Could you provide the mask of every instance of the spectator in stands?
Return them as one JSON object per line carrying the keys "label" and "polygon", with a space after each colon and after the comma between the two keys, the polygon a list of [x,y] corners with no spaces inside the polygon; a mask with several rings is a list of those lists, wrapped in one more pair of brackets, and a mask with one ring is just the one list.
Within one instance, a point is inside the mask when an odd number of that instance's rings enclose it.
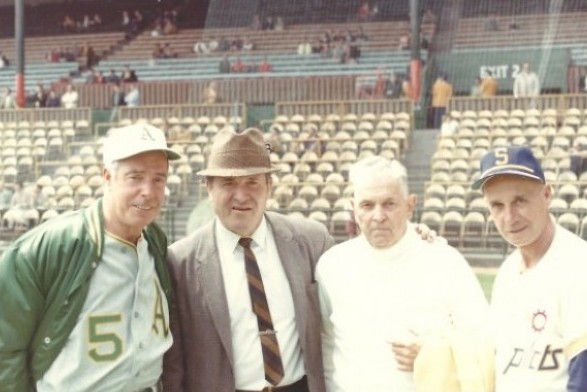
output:
{"label": "spectator in stands", "polygon": [[270,15],[268,15],[264,20],[262,25],[262,29],[265,30],[273,30],[275,27],[275,21],[274,21],[272,16]]}
{"label": "spectator in stands", "polygon": [[119,84],[120,82],[120,77],[117,75],[115,70],[114,69],[110,69],[109,73],[105,77],[105,81],[106,83],[115,84]]}
{"label": "spectator in stands", "polygon": [[530,66],[527,62],[522,65],[521,71],[515,76],[513,88],[513,94],[515,98],[522,97],[537,97],[540,93],[540,84],[536,73],[530,70]]}
{"label": "spectator in stands", "polygon": [[4,183],[0,181],[0,210],[4,211],[10,207],[13,193],[11,189],[4,184]]}
{"label": "spectator in stands", "polygon": [[231,46],[231,44],[230,40],[225,37],[220,37],[220,39],[218,42],[218,46],[217,50],[221,52],[225,52],[230,50]]}
{"label": "spectator in stands", "polygon": [[217,84],[214,80],[207,85],[203,91],[202,96],[202,103],[207,104],[214,104],[219,102],[219,98],[217,88]]}
{"label": "spectator in stands", "polygon": [[251,23],[250,28],[255,31],[261,30],[262,28],[262,23],[259,14],[254,14]]}
{"label": "spectator in stands", "polygon": [[587,74],[585,73],[584,73],[579,77],[578,82],[578,92],[581,93],[586,93],[587,91]]}
{"label": "spectator in stands", "polygon": [[44,88],[44,86],[40,83],[38,83],[35,88],[35,91],[32,99],[33,105],[34,107],[38,108],[42,108],[46,107],[47,103],[48,95]]}
{"label": "spectator in stands", "polygon": [[207,43],[202,40],[203,41],[198,41],[194,44],[193,51],[195,53],[200,55],[201,54],[205,55],[211,53],[211,49],[209,48],[208,43]]}
{"label": "spectator in stands", "polygon": [[172,35],[177,33],[178,32],[178,28],[176,22],[175,24],[171,18],[165,18],[163,26],[163,34],[166,35]]}
{"label": "spectator in stands", "polygon": [[496,96],[499,88],[499,84],[497,80],[493,76],[492,72],[489,70],[487,70],[485,76],[482,80],[480,87],[480,97],[491,97]]}
{"label": "spectator in stands", "polygon": [[121,17],[122,17],[121,25],[125,28],[126,28],[130,25],[131,21],[130,16],[128,10],[123,10],[122,13]]}
{"label": "spectator in stands", "polygon": [[572,148],[570,154],[570,160],[571,158],[570,167],[571,169],[576,175],[578,179],[581,175],[581,174],[587,171],[587,138],[583,137],[577,137],[573,142]]}
{"label": "spectator in stands", "polygon": [[74,85],[68,84],[64,93],[62,94],[61,99],[61,105],[63,108],[70,109],[76,108],[78,105],[79,97],[78,93],[73,86]]}
{"label": "spectator in stands", "polygon": [[250,51],[255,49],[255,45],[254,42],[251,41],[249,37],[244,37],[242,41],[241,48],[244,51]]}
{"label": "spectator in stands", "polygon": [[121,81],[124,83],[133,83],[138,81],[138,77],[135,72],[135,70],[131,69],[129,65],[125,65],[121,75]]}
{"label": "spectator in stands", "polygon": [[75,21],[70,15],[66,14],[61,24],[62,28],[65,30],[70,32],[75,30],[76,28],[76,23]]}
{"label": "spectator in stands", "polygon": [[473,97],[480,97],[481,95],[481,87],[482,81],[483,81],[481,77],[477,76],[474,81],[472,86],[471,87],[470,92],[470,96]]}
{"label": "spectator in stands", "polygon": [[242,50],[243,42],[243,41],[240,37],[236,36],[234,36],[228,39],[229,45],[229,50],[232,51],[238,51]]}
{"label": "spectator in stands", "polygon": [[436,24],[437,17],[430,6],[427,6],[424,10],[422,16],[422,23],[425,24]]}
{"label": "spectator in stands", "polygon": [[50,52],[45,55],[46,60],[51,63],[58,63],[60,60],[61,55],[58,49],[57,48],[53,48]]}
{"label": "spectator in stands", "polygon": [[126,105],[125,98],[125,94],[121,89],[119,84],[112,84],[112,93],[110,103],[112,109],[110,119],[111,122],[117,121],[119,116],[119,108]]}
{"label": "spectator in stands", "polygon": [[97,61],[98,59],[92,45],[91,46],[90,42],[86,42],[86,43],[82,49],[81,53],[81,57],[85,58],[85,65],[87,68],[91,68]]}
{"label": "spectator in stands", "polygon": [[8,67],[10,64],[10,62],[8,58],[1,52],[0,53],[0,69],[2,69]]}
{"label": "spectator in stands", "polygon": [[273,71],[273,67],[271,63],[268,60],[267,56],[264,56],[263,59],[257,68],[257,71],[261,73],[268,73]]}
{"label": "spectator in stands", "polygon": [[277,16],[275,21],[274,30],[279,31],[283,31],[285,28],[285,23],[282,17],[281,16]]}
{"label": "spectator in stands", "polygon": [[219,67],[218,69],[219,73],[223,74],[230,73],[232,68],[232,66],[230,60],[229,60],[227,55],[224,55],[219,63]]}
{"label": "spectator in stands", "polygon": [[409,31],[407,31],[402,35],[400,36],[399,41],[398,49],[403,50],[410,50],[411,40],[411,35]]}
{"label": "spectator in stands", "polygon": [[309,41],[307,36],[305,36],[303,41],[298,45],[297,50],[297,54],[303,56],[310,55],[312,52],[312,46],[310,42]]}
{"label": "spectator in stands", "polygon": [[24,227],[26,223],[24,214],[26,210],[32,207],[32,201],[30,197],[30,194],[25,191],[23,182],[18,182],[14,184],[14,190],[11,198],[9,210],[4,215],[4,220],[3,224],[10,229],[14,230],[16,226]]}
{"label": "spectator in stands", "polygon": [[164,53],[162,45],[158,42],[159,43],[156,43],[154,48],[151,54],[151,57],[154,59],[159,59],[164,57]]}
{"label": "spectator in stands", "polygon": [[244,63],[240,57],[239,55],[236,59],[236,60],[233,64],[232,63],[231,72],[236,73],[240,73],[247,72],[248,68],[246,64]]}
{"label": "spectator in stands", "polygon": [[385,95],[386,87],[388,81],[384,72],[381,68],[376,71],[376,79],[373,87],[373,91],[371,97],[371,98],[378,99],[383,99]]}
{"label": "spectator in stands", "polygon": [[92,18],[90,23],[93,28],[94,26],[94,28],[102,25],[102,20],[99,14],[95,13]]}
{"label": "spectator in stands", "polygon": [[217,38],[212,36],[211,38],[210,36],[210,40],[208,43],[208,47],[210,51],[211,52],[215,52],[219,50],[219,42]]}
{"label": "spectator in stands", "polygon": [[130,83],[128,91],[124,97],[124,101],[127,107],[136,107],[140,105],[140,92],[136,83]]}
{"label": "spectator in stands", "polygon": [[91,26],[91,20],[89,15],[88,14],[84,14],[81,24],[82,29],[86,30],[90,28]]}
{"label": "spectator in stands", "polygon": [[453,95],[453,87],[447,80],[447,76],[441,73],[438,76],[435,82],[432,87],[432,98],[433,120],[433,126],[436,130],[440,128],[442,119],[446,111],[446,108],[450,99]]}
{"label": "spectator in stands", "polygon": [[370,5],[368,1],[364,1],[359,7],[358,11],[357,12],[357,17],[359,22],[368,22],[371,14],[371,10]]}
{"label": "spectator in stands", "polygon": [[440,133],[441,133],[441,136],[445,136],[450,137],[454,135],[457,131],[459,126],[459,122],[450,114],[445,114],[443,117]]}
{"label": "spectator in stands", "polygon": [[115,108],[117,107],[124,106],[126,105],[125,98],[125,94],[121,89],[119,84],[113,84],[112,86],[111,107]]}
{"label": "spectator in stands", "polygon": [[348,56],[350,61],[354,63],[358,63],[360,56],[361,58],[361,51],[359,43],[355,41],[351,42],[344,45],[348,48]]}
{"label": "spectator in stands", "polygon": [[315,54],[319,54],[323,57],[323,52],[327,52],[328,51],[326,47],[328,44],[324,42],[318,37],[317,37],[312,44],[312,53]]}
{"label": "spectator in stands", "polygon": [[61,98],[57,93],[55,90],[51,89],[48,94],[46,103],[46,107],[58,108],[61,107]]}
{"label": "spectator in stands", "polygon": [[178,57],[178,55],[172,48],[170,43],[168,42],[164,44],[163,51],[163,58],[167,59],[176,58]]}
{"label": "spectator in stands", "polygon": [[91,69],[86,82],[90,84],[101,84],[105,83],[105,78],[102,71],[94,69]]}
{"label": "spectator in stands", "polygon": [[356,32],[352,35],[353,39],[356,41],[360,44],[362,44],[368,41],[369,39],[368,35],[364,32],[364,30],[362,26],[360,26]]}
{"label": "spectator in stands", "polygon": [[5,86],[2,90],[2,94],[0,96],[0,109],[16,109],[17,105],[16,100],[10,88]]}
{"label": "spectator in stands", "polygon": [[413,95],[411,91],[412,89],[411,85],[410,76],[405,74],[401,81],[402,89],[402,97],[409,98]]}
{"label": "spectator in stands", "polygon": [[391,72],[390,75],[389,80],[386,81],[385,90],[385,97],[389,99],[399,99],[402,94],[402,86],[401,79],[397,76],[395,72]]}

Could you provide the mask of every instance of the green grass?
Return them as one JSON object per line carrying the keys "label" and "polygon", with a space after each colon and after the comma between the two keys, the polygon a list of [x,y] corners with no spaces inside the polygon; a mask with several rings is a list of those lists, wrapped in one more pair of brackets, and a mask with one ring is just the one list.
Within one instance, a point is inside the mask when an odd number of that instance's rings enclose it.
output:
{"label": "green grass", "polygon": [[476,274],[478,279],[479,279],[480,283],[488,301],[490,300],[491,296],[491,291],[495,277],[495,273],[485,273],[480,272]]}

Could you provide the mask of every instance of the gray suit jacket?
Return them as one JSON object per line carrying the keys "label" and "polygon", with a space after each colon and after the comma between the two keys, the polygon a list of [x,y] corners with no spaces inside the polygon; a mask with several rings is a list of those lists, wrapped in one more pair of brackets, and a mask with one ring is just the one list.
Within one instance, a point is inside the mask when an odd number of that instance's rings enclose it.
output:
{"label": "gray suit jacket", "polygon": [[[165,357],[163,379],[165,392],[235,392],[235,385],[229,312],[225,292],[215,237],[214,220],[191,235],[171,245],[168,252],[168,259],[175,291],[172,303],[170,320],[174,343]],[[321,325],[317,287],[314,277],[314,268],[321,254],[335,242],[322,224],[306,219],[293,218],[267,211],[266,218],[273,232],[277,248],[292,291],[296,318],[310,392],[324,392],[325,388],[320,339]]]}

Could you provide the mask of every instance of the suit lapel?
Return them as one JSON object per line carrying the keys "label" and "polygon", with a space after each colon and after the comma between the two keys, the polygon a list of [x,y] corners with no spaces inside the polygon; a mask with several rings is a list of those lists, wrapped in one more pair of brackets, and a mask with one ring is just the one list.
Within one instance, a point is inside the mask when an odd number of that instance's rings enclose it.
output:
{"label": "suit lapel", "polygon": [[209,240],[203,241],[199,250],[196,256],[198,263],[200,282],[211,316],[215,329],[216,329],[232,368],[234,368],[230,325],[231,325],[228,307],[218,252],[217,253],[214,224],[209,225],[210,230],[202,237]]}
{"label": "suit lapel", "polygon": [[277,249],[289,283],[292,294],[294,305],[296,322],[300,336],[301,344],[303,348],[305,344],[305,332],[306,297],[306,282],[305,277],[310,276],[311,272],[309,266],[309,262],[303,254],[291,228],[286,222],[281,220],[279,215],[271,214],[266,214],[267,219],[272,229],[276,244]]}

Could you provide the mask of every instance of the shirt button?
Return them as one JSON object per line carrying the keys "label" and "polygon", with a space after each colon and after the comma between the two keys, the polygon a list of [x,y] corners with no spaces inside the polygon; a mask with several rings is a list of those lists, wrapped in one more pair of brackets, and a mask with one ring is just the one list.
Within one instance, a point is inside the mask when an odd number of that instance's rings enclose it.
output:
{"label": "shirt button", "polygon": [[65,300],[64,304],[66,307],[69,303],[69,301],[67,300]]}
{"label": "shirt button", "polygon": [[134,317],[137,318],[139,317],[139,312],[134,312]]}
{"label": "shirt button", "polygon": [[137,373],[136,371],[135,377],[139,377],[140,373],[140,371],[138,371]]}
{"label": "shirt button", "polygon": [[144,346],[143,343],[140,343],[139,345],[139,349],[143,349]]}
{"label": "shirt button", "polygon": [[51,339],[49,337],[45,337],[44,339],[44,343],[46,344],[50,344],[51,343]]}
{"label": "shirt button", "polygon": [[92,267],[93,269],[97,268],[97,263],[96,262],[92,262]]}

